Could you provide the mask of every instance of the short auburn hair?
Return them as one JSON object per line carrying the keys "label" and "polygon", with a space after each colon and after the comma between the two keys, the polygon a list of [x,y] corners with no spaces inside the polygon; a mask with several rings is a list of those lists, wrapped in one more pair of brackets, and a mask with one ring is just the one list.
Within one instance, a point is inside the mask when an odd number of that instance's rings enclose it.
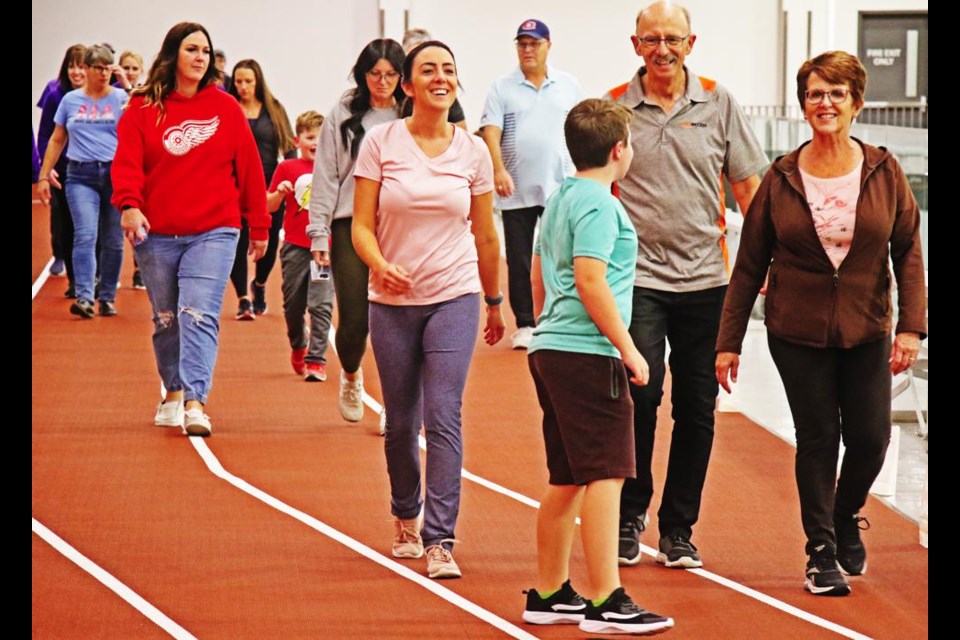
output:
{"label": "short auburn hair", "polygon": [[808,60],[802,64],[797,74],[797,94],[801,109],[805,104],[805,95],[809,77],[813,72],[829,83],[839,85],[847,85],[856,107],[863,106],[866,86],[866,71],[860,60],[855,56],[844,51],[828,51]]}
{"label": "short auburn hair", "polygon": [[609,100],[590,98],[582,101],[572,108],[566,117],[564,128],[566,144],[572,160],[577,170],[584,170],[603,167],[607,165],[610,153],[617,142],[627,143],[629,139],[629,124],[633,116],[632,111],[625,106]]}

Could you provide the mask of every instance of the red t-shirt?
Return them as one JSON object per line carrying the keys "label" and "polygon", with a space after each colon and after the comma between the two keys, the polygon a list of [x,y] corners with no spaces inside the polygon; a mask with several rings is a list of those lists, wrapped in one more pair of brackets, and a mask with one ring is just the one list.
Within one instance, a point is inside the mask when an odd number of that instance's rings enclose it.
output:
{"label": "red t-shirt", "polygon": [[[306,232],[306,227],[309,222],[309,211],[305,208],[301,208],[295,197],[295,192],[292,190],[284,196],[285,208],[283,225],[285,242],[305,248],[310,249],[311,242]],[[313,161],[297,158],[283,161],[278,166],[274,174],[269,188],[269,192],[275,192],[282,181],[287,180],[294,186],[298,178],[305,174],[312,174],[313,168]]]}

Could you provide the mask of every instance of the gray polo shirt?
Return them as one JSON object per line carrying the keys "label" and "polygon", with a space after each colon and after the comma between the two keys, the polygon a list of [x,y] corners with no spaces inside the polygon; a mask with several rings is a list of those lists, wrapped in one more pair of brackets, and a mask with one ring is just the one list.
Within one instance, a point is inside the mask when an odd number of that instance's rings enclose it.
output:
{"label": "gray polo shirt", "polygon": [[[760,172],[768,161],[747,120],[732,96],[724,87],[710,80],[702,80],[686,68],[687,88],[668,115],[653,101],[646,101],[639,77],[646,72],[643,66],[616,100],[635,111],[630,127],[635,155],[627,175],[618,182],[621,200],[637,231],[639,244],[635,285],[658,290],[680,292],[696,291],[726,285],[730,278],[724,238],[725,218],[721,173],[733,184]],[[615,91],[605,97],[613,99]]]}

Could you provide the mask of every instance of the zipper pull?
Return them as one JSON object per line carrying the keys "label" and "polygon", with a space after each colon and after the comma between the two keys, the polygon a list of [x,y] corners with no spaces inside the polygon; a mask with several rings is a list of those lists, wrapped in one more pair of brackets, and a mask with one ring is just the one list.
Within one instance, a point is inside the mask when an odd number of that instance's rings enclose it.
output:
{"label": "zipper pull", "polygon": [[839,284],[839,274],[837,270],[835,270],[833,278],[834,282],[834,289],[838,288]]}

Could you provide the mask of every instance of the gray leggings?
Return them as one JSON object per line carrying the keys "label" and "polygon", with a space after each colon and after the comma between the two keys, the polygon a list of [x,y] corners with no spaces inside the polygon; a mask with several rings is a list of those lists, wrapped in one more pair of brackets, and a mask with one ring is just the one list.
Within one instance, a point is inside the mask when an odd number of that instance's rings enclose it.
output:
{"label": "gray leggings", "polygon": [[343,369],[349,373],[355,373],[359,368],[365,351],[368,334],[368,300],[367,293],[369,273],[367,265],[358,257],[352,243],[352,217],[334,220],[331,225],[331,267],[337,304],[338,324],[335,339],[337,354]]}
{"label": "gray leggings", "polygon": [[[453,538],[460,504],[460,477],[463,453],[461,426],[462,397],[479,327],[479,295],[467,294],[445,302],[419,306],[391,306],[371,302],[369,311],[372,346],[378,369],[387,417],[385,447],[387,467],[391,485],[391,513],[404,520],[417,517],[423,505],[418,435],[422,423],[426,433],[428,462],[426,472],[427,502],[424,511],[423,541],[426,547]],[[443,545],[452,549],[452,542]]]}

